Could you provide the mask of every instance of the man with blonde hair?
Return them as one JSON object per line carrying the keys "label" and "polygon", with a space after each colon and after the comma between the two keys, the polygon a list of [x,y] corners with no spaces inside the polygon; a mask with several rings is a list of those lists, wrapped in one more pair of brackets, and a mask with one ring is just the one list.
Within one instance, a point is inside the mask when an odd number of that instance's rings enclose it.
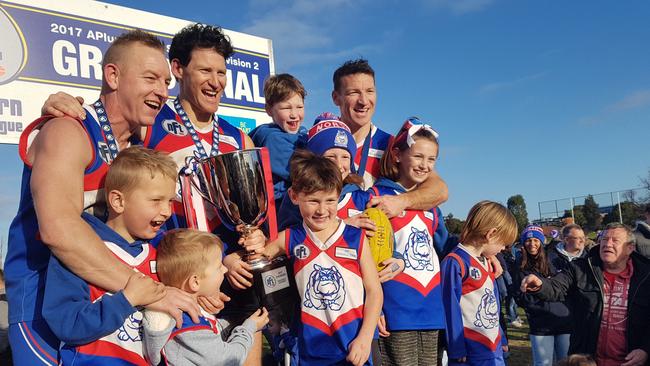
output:
{"label": "man with blonde hair", "polygon": [[[170,75],[162,42],[146,32],[136,30],[125,33],[116,39],[108,50],[102,66],[103,75],[101,92],[98,100],[92,105],[85,106],[86,117],[82,119],[46,116],[38,119],[23,132],[18,149],[25,165],[18,214],[10,226],[8,251],[5,264],[9,304],[10,340],[16,365],[48,364],[57,366],[59,341],[42,317],[45,275],[49,258],[52,254],[74,273],[88,282],[111,292],[117,292],[124,288],[133,271],[111,253],[81,215],[84,210],[101,216],[104,212],[102,187],[106,171],[120,149],[126,148],[133,133],[144,126],[151,125],[167,98]],[[171,288],[163,299],[151,306],[174,315],[180,321],[181,307],[196,316],[199,308],[190,297]]]}

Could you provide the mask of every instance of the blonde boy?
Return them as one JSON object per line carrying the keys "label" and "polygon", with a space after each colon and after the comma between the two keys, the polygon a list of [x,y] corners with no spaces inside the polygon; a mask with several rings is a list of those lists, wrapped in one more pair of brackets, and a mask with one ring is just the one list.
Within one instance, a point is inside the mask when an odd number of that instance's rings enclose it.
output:
{"label": "blonde boy", "polygon": [[142,317],[141,307],[149,305],[161,299],[165,293],[164,285],[156,282],[155,249],[146,241],[152,239],[170,215],[170,204],[175,195],[176,166],[169,156],[163,153],[139,147],[131,147],[122,151],[110,166],[105,183],[108,213],[108,219],[105,224],[95,217],[85,213],[81,216],[104,242],[113,255],[134,270],[124,289],[112,294],[88,283],[74,274],[54,256],[50,258],[45,289],[43,316],[55,334],[63,343],[60,350],[61,364],[90,365],[125,362],[135,364],[145,364],[140,333]]}
{"label": "blonde boy", "polygon": [[[264,255],[274,257],[284,254],[292,259],[294,272],[301,299],[301,325],[298,333],[299,353],[299,364],[312,365],[331,365],[349,363],[359,366],[369,363],[370,348],[382,305],[382,291],[364,231],[346,224],[337,217],[337,205],[342,186],[341,175],[335,163],[326,158],[307,152],[297,152],[291,160],[291,176],[293,184],[289,192],[290,199],[299,207],[303,222],[280,233],[278,239],[266,244]],[[243,273],[228,273],[233,278]]]}
{"label": "blonde boy", "polygon": [[[155,366],[164,359],[167,365],[239,365],[244,362],[252,346],[254,333],[268,323],[268,314],[265,308],[251,315],[241,326],[236,326],[225,343],[221,337],[222,327],[213,315],[203,312],[199,324],[194,324],[187,313],[183,314],[183,324],[180,329],[174,329],[175,324],[172,318],[163,312],[145,311],[144,328],[144,341],[146,358]],[[223,246],[217,235],[200,231],[185,229],[177,229],[166,233],[158,247],[157,268],[159,278],[165,285],[178,288],[190,294],[194,297],[218,294],[226,269],[221,262]]]}
{"label": "blonde boy", "polygon": [[482,365],[489,366],[504,365],[503,351],[507,344],[499,323],[500,309],[499,298],[493,271],[487,257],[494,256],[508,244],[513,243],[517,236],[517,225],[514,217],[507,208],[495,202],[481,201],[471,208],[461,234],[460,242],[443,261],[441,266],[442,280],[442,298],[445,312],[449,365]]}

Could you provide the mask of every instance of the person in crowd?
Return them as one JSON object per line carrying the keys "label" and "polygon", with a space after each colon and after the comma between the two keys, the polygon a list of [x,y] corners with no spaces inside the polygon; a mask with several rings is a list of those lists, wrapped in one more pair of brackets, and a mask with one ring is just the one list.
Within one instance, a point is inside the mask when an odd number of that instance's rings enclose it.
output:
{"label": "person in crowd", "polygon": [[511,282],[505,295],[505,308],[506,312],[505,319],[509,325],[515,328],[521,328],[525,327],[524,320],[517,314],[518,308],[514,296],[516,287],[518,288],[519,284],[511,280],[516,277],[519,271],[518,266],[518,262],[521,257],[522,250],[518,242],[516,242],[511,246],[506,248],[502,253],[507,266],[508,274],[510,278]]}
{"label": "person in crowd", "polygon": [[281,74],[268,77],[264,85],[265,109],[267,114],[272,118],[273,122],[260,125],[251,131],[249,135],[256,147],[268,147],[270,156],[274,187],[274,198],[278,208],[290,184],[289,177],[289,161],[295,149],[303,144],[306,136],[306,129],[302,125],[304,118],[304,100],[307,94],[303,85],[298,79],[289,74]]}
{"label": "person in crowd", "polygon": [[650,203],[646,205],[644,211],[645,221],[640,220],[636,222],[636,225],[634,229],[634,234],[636,238],[636,251],[645,257],[650,259]]}
{"label": "person in crowd", "polygon": [[60,364],[65,365],[94,365],[106,363],[124,363],[141,364],[145,362],[140,334],[142,315],[139,309],[157,301],[164,296],[165,286],[157,281],[155,264],[157,252],[148,241],[154,238],[162,225],[171,216],[171,203],[175,195],[176,165],[167,154],[134,146],[121,151],[111,165],[106,176],[105,186],[108,215],[106,223],[85,212],[82,217],[104,242],[109,251],[123,263],[133,269],[124,289],[113,293],[102,288],[88,283],[72,272],[53,255],[50,259],[47,270],[43,308],[43,316],[54,333],[62,343],[60,347]]}
{"label": "person in crowd", "polygon": [[592,355],[600,366],[618,365],[637,366],[646,365],[650,349],[650,263],[642,256],[635,252],[635,238],[631,229],[621,223],[611,223],[607,225],[598,246],[591,250],[586,258],[576,259],[564,270],[549,278],[542,278],[532,273],[523,278],[521,285],[521,292],[534,294],[544,301],[557,301],[566,297],[571,310],[574,326],[570,339],[569,354],[580,353]]}
{"label": "person in crowd", "polygon": [[[59,117],[45,116],[30,124],[23,133],[19,147],[20,156],[25,161],[19,210],[10,227],[5,269],[9,304],[9,334],[15,365],[58,364],[59,341],[43,318],[42,306],[44,299],[45,274],[50,256],[54,256],[71,271],[93,285],[114,293],[124,289],[133,272],[132,268],[115,257],[81,215],[86,210],[104,218],[105,209],[103,187],[106,171],[120,149],[128,147],[134,133],[143,127],[151,125],[167,98],[170,79],[169,68],[164,55],[165,47],[156,37],[139,30],[134,30],[117,37],[105,53],[102,63],[102,85],[99,99],[91,106],[81,106],[76,99],[70,97],[75,108],[82,109],[84,118],[76,120],[59,114]],[[187,294],[169,288],[164,299],[152,305],[173,315],[180,324],[182,309],[189,312],[197,320],[198,306]],[[150,282],[143,291],[154,291],[158,286]]]}
{"label": "person in crowd", "polygon": [[[222,326],[212,314],[202,311],[199,324],[194,324],[187,314],[183,314],[183,326],[179,329],[175,329],[173,319],[164,313],[155,311],[145,311],[143,323],[143,341],[147,360],[154,365],[158,365],[162,362],[166,365],[239,365],[244,362],[253,344],[253,335],[268,323],[268,311],[263,308],[248,317],[241,326],[236,326],[225,342],[221,337]],[[202,296],[210,296],[218,292],[226,271],[222,263],[222,243],[216,235],[196,230],[186,229],[175,229],[167,232],[157,248],[157,273],[162,283],[181,289],[195,297]]]}
{"label": "person in crowd", "polygon": [[559,230],[555,229],[553,229],[550,231],[550,235],[549,242],[547,243],[545,243],[545,247],[548,246],[555,246],[562,241],[560,239],[560,234]]}
{"label": "person in crowd", "polygon": [[[349,127],[354,138],[357,148],[355,156],[355,172],[363,178],[365,189],[371,187],[379,176],[380,170],[380,161],[391,140],[391,135],[383,131],[372,123],[372,119],[377,101],[377,93],[375,83],[375,72],[366,59],[348,60],[335,70],[333,77],[333,84],[332,99],[335,105],[339,107],[341,121]],[[369,205],[378,207],[390,217],[396,216],[407,208],[422,210],[428,210],[438,206],[447,200],[448,194],[447,186],[435,171],[431,171],[429,178],[417,189],[398,196],[389,195],[373,198]]]}
{"label": "person in crowd", "polygon": [[559,271],[567,269],[571,261],[579,258],[583,258],[587,257],[587,250],[585,250],[585,246],[586,238],[583,230],[578,224],[568,224],[561,229],[562,241],[553,246],[550,245],[545,248],[547,257],[552,266]]}
{"label": "person in crowd", "polygon": [[[380,336],[379,344],[382,355],[382,365],[436,365],[438,357],[437,353],[439,331],[445,327],[440,284],[440,256],[443,251],[448,235],[440,208],[429,210],[409,210],[390,219],[395,241],[395,250],[405,262],[405,270],[391,280],[382,283],[384,298],[383,314],[380,318],[379,327]],[[439,152],[438,133],[415,117],[406,120],[381,160],[380,178],[376,182],[372,189],[376,195],[400,195],[416,188],[426,180],[434,169]]]}
{"label": "person in crowd", "polygon": [[[288,193],[299,209],[304,222],[281,232],[276,240],[266,243],[263,254],[271,258],[284,254],[291,258],[297,285],[301,300],[301,322],[298,333],[299,353],[299,364],[318,365],[350,364],[357,365],[372,364],[370,356],[372,342],[382,305],[382,291],[364,230],[346,224],[337,217],[337,203],[343,185],[339,168],[330,160],[307,151],[299,151],[292,157],[290,170],[292,183]],[[234,253],[229,256],[241,257],[241,253]]]}
{"label": "person in crowd", "polygon": [[[572,317],[566,301],[543,301],[530,294],[522,294],[517,287],[515,292],[518,304],[525,309],[529,325],[529,332],[534,366],[551,366],[557,361],[567,356],[572,328]],[[542,227],[535,225],[529,225],[523,230],[520,240],[524,248],[521,259],[517,264],[518,274],[515,278],[515,283],[520,284],[522,278],[529,274],[534,274],[540,278],[547,278],[557,273],[557,270],[547,258],[543,246],[545,239]]]}
{"label": "person in crowd", "polygon": [[509,350],[499,322],[500,307],[498,291],[495,282],[495,277],[491,269],[491,263],[486,257],[495,255],[505,248],[505,243],[512,243],[517,237],[517,224],[514,217],[507,208],[495,202],[481,201],[471,208],[461,232],[460,244],[442,261],[442,292],[446,325],[447,352],[450,365],[505,365],[502,353]]}

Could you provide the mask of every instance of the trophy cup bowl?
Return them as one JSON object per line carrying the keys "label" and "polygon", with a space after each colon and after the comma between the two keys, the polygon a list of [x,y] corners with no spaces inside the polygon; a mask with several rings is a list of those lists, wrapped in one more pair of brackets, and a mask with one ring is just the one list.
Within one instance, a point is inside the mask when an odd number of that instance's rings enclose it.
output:
{"label": "trophy cup bowl", "polygon": [[[247,149],[219,155],[202,160],[197,163],[196,175],[192,182],[203,198],[215,206],[222,222],[232,230],[240,229],[245,236],[265,221],[268,206],[267,197],[267,189],[265,182],[260,149]],[[262,268],[271,262],[261,255],[251,259],[251,253],[245,260],[253,268]]]}

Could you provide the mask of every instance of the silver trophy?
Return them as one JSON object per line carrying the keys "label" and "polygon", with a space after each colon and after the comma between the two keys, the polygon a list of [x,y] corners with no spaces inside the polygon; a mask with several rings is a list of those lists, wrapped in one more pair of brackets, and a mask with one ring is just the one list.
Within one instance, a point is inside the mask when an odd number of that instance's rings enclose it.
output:
{"label": "silver trophy", "polygon": [[[238,229],[246,236],[266,220],[267,216],[268,200],[267,188],[265,182],[260,148],[237,151],[219,155],[198,161],[194,160],[192,184],[203,198],[216,207],[221,221],[233,230]],[[258,256],[253,259],[251,252],[246,260],[252,268],[261,268],[271,263],[265,256]]]}
{"label": "silver trophy", "polygon": [[[193,186],[206,201],[215,206],[222,222],[231,230],[237,229],[246,235],[263,223],[267,218],[267,210],[269,205],[261,149],[257,148],[232,152],[200,160],[195,157],[189,157],[186,161],[186,165],[179,176],[184,204],[188,199],[186,191],[189,185]],[[250,266],[253,274],[253,287],[243,291],[232,288],[226,280],[221,288],[232,299],[221,313],[224,317],[230,315],[249,315],[264,305],[269,311],[273,329],[279,329],[279,324],[291,324],[298,296],[291,266],[287,258],[282,256],[270,260],[266,257],[250,253],[245,259]],[[191,212],[186,205],[186,217]]]}

